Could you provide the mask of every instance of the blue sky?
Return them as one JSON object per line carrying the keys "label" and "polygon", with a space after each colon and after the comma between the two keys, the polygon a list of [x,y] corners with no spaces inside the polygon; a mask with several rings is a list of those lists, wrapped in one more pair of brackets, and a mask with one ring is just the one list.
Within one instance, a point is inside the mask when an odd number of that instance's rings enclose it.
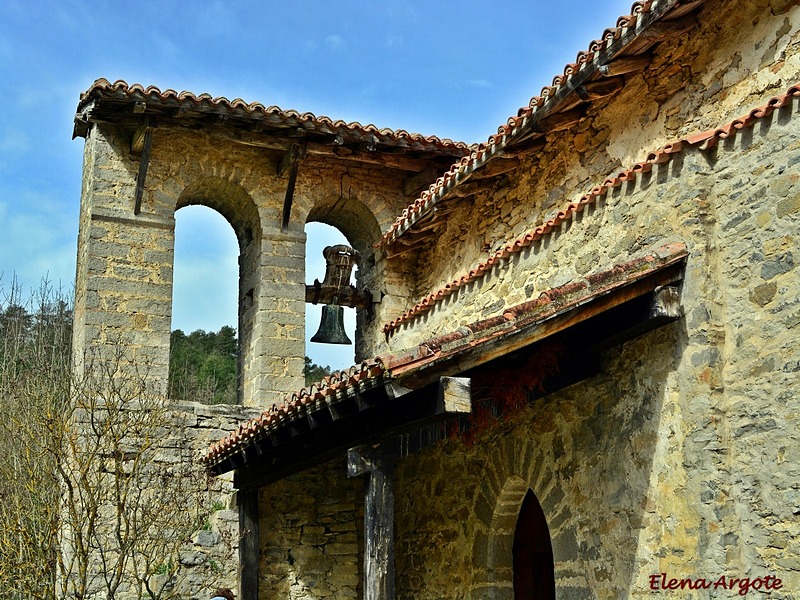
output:
{"label": "blue sky", "polygon": [[[30,0],[0,1],[0,286],[7,289],[14,276],[26,291],[36,287],[43,277],[70,290],[74,280],[83,139],[72,140],[72,121],[79,94],[100,78],[242,99],[336,118],[472,142],[483,141],[544,86],[621,15],[630,12],[631,0],[487,1],[420,0],[387,2],[346,0],[237,2]],[[235,325],[235,240],[228,226],[202,210],[177,212],[174,328],[215,330],[225,324]],[[340,368],[352,364],[352,349],[312,344],[307,352],[315,361]],[[316,265],[306,279],[322,278],[325,269]],[[327,237],[315,231],[308,236],[326,246]],[[309,316],[308,335],[314,335],[318,319]],[[321,256],[321,249],[309,249],[309,255]]]}

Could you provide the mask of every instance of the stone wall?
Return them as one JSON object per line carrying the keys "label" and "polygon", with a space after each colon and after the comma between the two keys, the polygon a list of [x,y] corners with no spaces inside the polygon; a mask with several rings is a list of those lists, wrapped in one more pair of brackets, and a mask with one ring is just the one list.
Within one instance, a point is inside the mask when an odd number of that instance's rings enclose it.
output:
{"label": "stone wall", "polygon": [[[746,350],[741,360],[722,365],[718,359],[725,350],[713,345],[698,345],[697,339],[715,331],[712,323],[694,315],[605,353],[602,374],[539,400],[518,413],[482,431],[475,439],[456,438],[400,462],[397,467],[396,514],[398,598],[415,600],[452,598],[513,599],[511,550],[516,519],[528,488],[536,493],[548,522],[554,555],[557,597],[573,599],[651,597],[650,575],[667,572],[669,578],[780,577],[784,588],[770,593],[770,598],[793,598],[800,581],[797,508],[798,402],[791,390],[797,390],[797,350],[787,351],[788,334]],[[693,594],[680,590],[680,598],[708,598],[707,591]],[[718,381],[713,371],[727,372]],[[764,361],[776,366],[765,370]]]}
{"label": "stone wall", "polygon": [[[205,600],[216,587],[228,587],[236,591],[238,584],[238,572],[239,516],[232,474],[207,479],[205,488],[201,487],[196,491],[203,502],[205,518],[187,546],[180,553],[179,560],[181,564],[179,576],[176,582],[181,598],[185,600]],[[260,411],[237,406],[207,405],[196,403],[184,403],[173,408],[172,415],[173,424],[162,445],[159,460],[165,469],[187,455],[196,463],[198,457],[213,443],[237,427],[239,423],[257,416]]]}
{"label": "stone wall", "polygon": [[130,359],[148,367],[155,381],[161,382],[164,393],[167,385],[172,273],[172,218],[166,219],[157,215],[143,215],[134,220],[132,213],[135,182],[135,164],[130,160],[123,141],[114,138],[113,133],[94,128],[87,139],[84,162],[74,324],[74,362],[80,376],[90,354],[94,361],[99,358],[98,352],[108,360],[114,361],[119,347],[124,347]]}
{"label": "stone wall", "polygon": [[[505,244],[537,226],[604,181],[647,157],[648,153],[689,134],[724,125],[800,80],[800,8],[789,3],[749,2],[745,7],[737,2],[709,0],[698,15],[699,26],[689,34],[657,48],[653,61],[641,74],[630,78],[618,96],[592,104],[585,119],[572,130],[548,135],[543,149],[526,158],[518,169],[492,193],[476,197],[473,204],[455,199],[447,202],[457,206],[432,246],[423,250],[417,273],[416,297],[388,320],[397,318],[420,299],[477,266]],[[620,203],[616,198],[629,196],[628,184],[615,190],[604,206],[579,216],[578,222],[568,223],[512,266],[487,278],[485,283],[442,303],[415,324],[409,324],[387,341],[392,349],[412,346],[435,333],[500,310],[502,304],[514,305],[547,288],[602,267],[604,259],[633,253],[659,238],[685,235],[681,216],[664,203],[674,190],[661,184],[684,177],[688,173],[669,174],[671,167],[663,165],[635,183],[638,187],[649,186],[659,195]],[[712,196],[716,156],[712,151],[704,160],[710,164],[695,169],[705,170],[704,192]],[[759,144],[771,122],[783,120],[785,111],[744,134]],[[729,170],[737,171],[739,160],[751,161],[755,158],[725,157],[732,149],[728,145],[717,151]],[[778,132],[767,144],[783,145]],[[670,222],[658,222],[670,211]],[[718,17],[735,13],[736,19]]]}
{"label": "stone wall", "polygon": [[539,400],[510,418],[485,429],[472,438],[456,437],[397,464],[396,516],[398,599],[513,598],[511,583],[511,546],[517,515],[527,489],[534,490],[548,521],[556,566],[557,598],[620,598],[635,587],[636,575],[641,568],[658,570],[657,560],[640,551],[638,538],[651,507],[652,485],[660,448],[657,439],[670,420],[669,395],[676,378],[674,369],[680,358],[676,348],[684,345],[682,324],[673,324],[607,354],[602,375]]}
{"label": "stone wall", "polygon": [[86,564],[86,593],[80,597],[102,600],[113,597],[122,600],[141,598],[147,585],[158,598],[181,598],[185,600],[205,600],[216,586],[238,587],[239,518],[231,475],[210,479],[197,460],[205,449],[244,419],[257,416],[257,411],[240,407],[191,403],[165,408],[157,397],[143,393],[134,401],[106,396],[84,405],[74,413],[75,437],[64,449],[65,492],[63,496],[62,567],[71,581],[61,592],[65,597],[79,594],[84,584],[82,565]]}
{"label": "stone wall", "polygon": [[281,598],[289,600],[359,598],[361,587],[361,549],[363,545],[363,482],[361,478],[347,479],[345,460],[336,460],[262,488],[259,495],[260,528],[259,599]]}
{"label": "stone wall", "polygon": [[[454,439],[400,463],[397,476],[398,598],[511,598],[511,542],[521,502],[529,487],[538,497],[550,526],[558,598],[650,597],[652,573],[668,573],[668,578],[781,577],[783,587],[770,598],[792,598],[800,585],[798,494],[800,354],[796,341],[800,315],[800,290],[795,265],[800,229],[800,104],[796,100],[708,149],[689,148],[614,187],[551,232],[392,334],[389,347],[405,348],[538,296],[541,292],[618,264],[668,242],[685,242],[689,255],[681,296],[685,319],[606,353],[601,375],[542,399],[472,441]],[[729,122],[800,80],[800,8],[778,3],[736,3],[712,0],[699,13],[700,30],[659,48],[650,67],[614,99],[596,104],[575,131],[547,137],[547,145],[493,194],[457,209],[417,271],[420,298],[488,258],[490,252],[538,225],[584,193],[675,139]],[[709,598],[709,592],[679,590],[680,597]]]}

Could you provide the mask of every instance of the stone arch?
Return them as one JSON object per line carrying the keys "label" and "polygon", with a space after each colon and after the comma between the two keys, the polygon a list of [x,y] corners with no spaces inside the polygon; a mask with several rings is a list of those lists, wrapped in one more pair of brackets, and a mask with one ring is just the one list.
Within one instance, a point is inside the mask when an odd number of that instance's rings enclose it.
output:
{"label": "stone arch", "polygon": [[372,211],[362,201],[349,197],[329,197],[315,204],[308,214],[306,222],[320,222],[335,227],[344,234],[350,244],[366,259],[372,252],[372,246],[380,237],[381,233],[378,221]]}
{"label": "stone arch", "polygon": [[[308,213],[306,223],[319,222],[336,228],[344,235],[350,245],[360,253],[361,257],[356,277],[358,289],[368,290],[377,295],[383,284],[380,272],[376,269],[373,245],[380,238],[381,232],[379,222],[370,208],[361,201],[351,197],[341,197],[331,196],[316,203]],[[355,354],[358,359],[364,359],[370,352],[363,343],[366,338],[365,331],[372,316],[359,309],[356,316]]]}
{"label": "stone arch", "polygon": [[517,520],[522,503],[530,487],[527,481],[515,474],[507,478],[497,496],[485,540],[486,546],[485,552],[486,560],[486,584],[481,597],[488,599],[505,599],[512,600],[514,596],[513,583],[513,543]]}
{"label": "stone arch", "polygon": [[237,396],[240,403],[244,400],[244,387],[248,376],[246,372],[249,364],[249,354],[254,353],[255,337],[255,322],[258,308],[255,293],[256,281],[259,277],[259,245],[261,238],[261,226],[258,209],[250,194],[239,184],[219,177],[207,176],[198,179],[189,184],[180,195],[176,204],[175,210],[192,205],[200,205],[213,209],[225,218],[233,229],[239,245],[238,302],[238,330],[239,348],[237,384]]}
{"label": "stone arch", "polygon": [[510,475],[505,480],[500,490],[497,494],[485,536],[480,536],[476,539],[475,556],[484,557],[485,580],[473,591],[472,600],[514,600],[514,544],[518,521],[526,496],[533,493],[531,486],[527,480],[517,475]]}
{"label": "stone arch", "polygon": [[244,252],[249,244],[260,237],[260,223],[258,211],[255,203],[247,191],[238,184],[222,178],[207,176],[196,180],[186,187],[179,197],[176,205],[175,210],[191,205],[201,205],[215,210],[221,214],[232,226],[239,242],[240,252]]}
{"label": "stone arch", "polygon": [[483,483],[475,498],[474,513],[478,521],[478,534],[474,538],[472,554],[475,573],[475,585],[471,594],[471,600],[514,600],[513,566],[514,562],[513,547],[518,520],[525,498],[529,491],[534,494],[541,507],[549,533],[556,567],[559,554],[555,540],[562,526],[553,527],[553,523],[569,520],[569,512],[562,501],[563,491],[558,483],[559,479],[548,456],[547,446],[535,443],[524,435],[512,435],[506,437],[496,445],[491,460],[486,462],[482,477]]}

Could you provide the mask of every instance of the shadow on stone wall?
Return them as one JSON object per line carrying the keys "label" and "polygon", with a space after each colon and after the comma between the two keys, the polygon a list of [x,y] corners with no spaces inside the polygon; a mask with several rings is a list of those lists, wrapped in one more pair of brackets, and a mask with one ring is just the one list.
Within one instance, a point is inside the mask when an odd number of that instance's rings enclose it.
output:
{"label": "shadow on stone wall", "polygon": [[553,548],[557,597],[571,600],[628,593],[636,576],[639,537],[644,525],[660,429],[661,415],[667,407],[668,380],[685,345],[681,321],[605,352],[601,374],[534,402],[532,406],[480,445],[486,457],[481,483],[476,490],[473,516],[477,520],[472,555],[475,578],[471,599],[513,599],[512,549],[517,518],[525,494],[530,489],[538,496],[547,519]]}

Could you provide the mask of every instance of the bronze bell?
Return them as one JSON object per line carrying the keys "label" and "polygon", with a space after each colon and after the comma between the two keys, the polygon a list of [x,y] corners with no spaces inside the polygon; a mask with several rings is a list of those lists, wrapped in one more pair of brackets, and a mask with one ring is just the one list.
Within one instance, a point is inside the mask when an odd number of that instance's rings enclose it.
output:
{"label": "bronze bell", "polygon": [[340,296],[350,294],[355,290],[350,284],[350,277],[353,265],[359,260],[359,253],[354,249],[344,245],[327,246],[323,252],[326,262],[326,274],[322,284],[317,279],[312,289],[313,295],[311,300],[315,305],[320,296],[326,298],[326,303],[322,306],[321,321],[318,331],[309,341],[317,343],[340,344],[352,344],[346,333],[343,320],[344,310],[340,302]]}
{"label": "bronze bell", "polygon": [[343,320],[344,312],[343,307],[338,305],[322,305],[321,320],[319,328],[315,335],[309,340],[312,342],[334,344],[352,344],[345,331]]}

